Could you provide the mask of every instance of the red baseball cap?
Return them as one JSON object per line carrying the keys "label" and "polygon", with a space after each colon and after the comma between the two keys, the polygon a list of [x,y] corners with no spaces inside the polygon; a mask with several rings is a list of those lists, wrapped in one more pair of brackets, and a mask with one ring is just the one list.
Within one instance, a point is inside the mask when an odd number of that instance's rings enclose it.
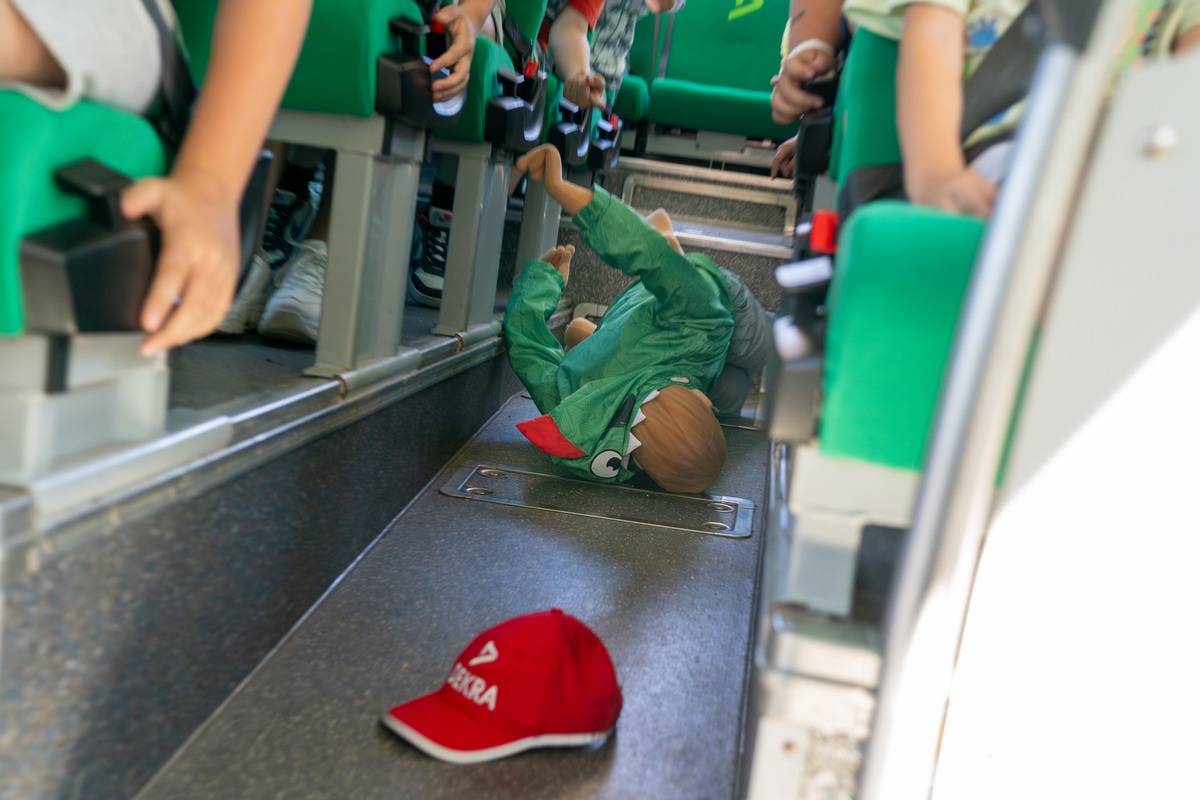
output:
{"label": "red baseball cap", "polygon": [[381,719],[384,725],[429,755],[452,763],[474,763],[500,758],[537,747],[586,745],[603,741],[614,728],[623,703],[611,658],[599,637],[575,617],[556,608],[513,618],[480,633],[457,659],[441,689],[397,706]]}

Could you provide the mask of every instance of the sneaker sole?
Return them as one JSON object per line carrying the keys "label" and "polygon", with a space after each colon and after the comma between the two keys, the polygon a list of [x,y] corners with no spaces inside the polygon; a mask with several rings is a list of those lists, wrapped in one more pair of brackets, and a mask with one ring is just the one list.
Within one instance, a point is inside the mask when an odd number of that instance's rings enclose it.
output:
{"label": "sneaker sole", "polygon": [[259,325],[259,332],[265,337],[311,345],[317,342],[317,331],[310,331],[304,316],[297,312],[289,309],[280,309],[272,314]]}
{"label": "sneaker sole", "polygon": [[427,294],[422,292],[414,286],[411,280],[408,284],[407,292],[408,296],[414,303],[431,308],[440,308],[441,304],[441,297]]}

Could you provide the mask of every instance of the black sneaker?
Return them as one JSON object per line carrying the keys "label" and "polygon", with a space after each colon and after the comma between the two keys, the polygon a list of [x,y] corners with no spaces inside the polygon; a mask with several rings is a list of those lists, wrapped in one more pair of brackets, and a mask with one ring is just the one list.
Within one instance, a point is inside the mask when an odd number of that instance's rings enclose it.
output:
{"label": "black sneaker", "polygon": [[408,290],[408,294],[413,302],[435,308],[440,307],[443,292],[446,261],[450,235],[451,212],[430,206],[428,217],[419,214],[415,231]]}
{"label": "black sneaker", "polygon": [[306,239],[314,224],[324,190],[324,170],[318,167],[307,182],[305,197],[283,188],[277,188],[270,207],[262,241],[262,250],[273,273],[289,261],[297,247]]}

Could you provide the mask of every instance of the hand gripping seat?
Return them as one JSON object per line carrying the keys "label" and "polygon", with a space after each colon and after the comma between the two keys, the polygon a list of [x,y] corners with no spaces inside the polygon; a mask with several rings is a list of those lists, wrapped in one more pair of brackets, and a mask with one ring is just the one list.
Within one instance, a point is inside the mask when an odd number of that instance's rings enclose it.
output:
{"label": "hand gripping seat", "polygon": [[153,231],[143,224],[125,222],[116,206],[118,190],[131,179],[164,174],[169,156],[152,126],[142,118],[84,101],[65,111],[53,111],[14,91],[0,91],[0,146],[7,156],[0,162],[0,183],[18,202],[8,203],[0,221],[0,416],[0,484],[26,486],[68,458],[100,448],[148,439],[164,431],[168,380],[165,355],[147,359],[139,355],[138,316],[154,266]]}
{"label": "hand gripping seat", "polygon": [[[319,336],[312,375],[343,375],[371,363],[373,372],[401,371],[414,365],[420,356],[399,344],[421,161],[425,155],[426,128],[453,125],[465,111],[462,97],[434,106],[426,58],[436,53],[442,36],[429,31],[416,0],[315,0],[306,38],[269,136],[279,141],[332,149],[336,155],[329,253]],[[190,0],[176,5],[195,76],[201,78],[207,65],[217,0]]]}
{"label": "hand gripping seat", "polygon": [[774,153],[773,145],[762,145],[760,141],[780,142],[794,134],[794,127],[777,125],[770,116],[770,80],[779,70],[780,27],[788,14],[788,0],[740,0],[736,4],[711,2],[690,4],[666,19],[670,29],[666,36],[657,79],[650,85],[649,120],[657,132],[650,134],[646,150],[651,153],[708,160],[719,160],[769,166]]}

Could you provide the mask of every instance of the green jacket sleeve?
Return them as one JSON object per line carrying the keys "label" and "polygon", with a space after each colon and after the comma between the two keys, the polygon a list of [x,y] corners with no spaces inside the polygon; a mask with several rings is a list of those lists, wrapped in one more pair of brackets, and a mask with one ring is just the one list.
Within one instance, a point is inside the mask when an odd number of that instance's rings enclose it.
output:
{"label": "green jacket sleeve", "polygon": [[608,264],[634,278],[639,278],[658,301],[656,311],[661,319],[706,319],[715,316],[728,317],[728,289],[718,267],[706,258],[696,257],[695,261],[674,250],[665,238],[639,214],[598,186],[592,201],[573,218],[580,227],[584,242]]}
{"label": "green jacket sleeve", "polygon": [[538,260],[530,260],[514,285],[507,306],[504,323],[506,347],[509,363],[541,412],[545,414],[558,405],[560,398],[556,380],[558,369],[564,354],[562,348],[548,327],[548,319],[554,313],[565,286],[563,278],[553,266]]}

